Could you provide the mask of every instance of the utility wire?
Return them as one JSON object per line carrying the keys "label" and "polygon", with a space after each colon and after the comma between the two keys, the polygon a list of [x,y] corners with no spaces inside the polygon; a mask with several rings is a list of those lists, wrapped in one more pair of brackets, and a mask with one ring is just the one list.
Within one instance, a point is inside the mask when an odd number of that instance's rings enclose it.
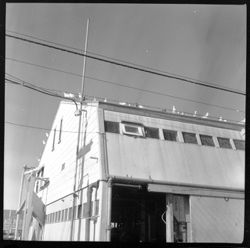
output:
{"label": "utility wire", "polygon": [[[124,63],[131,65],[132,65],[159,72],[168,74],[174,76],[183,78],[202,83],[206,83],[206,84],[220,87],[220,85],[215,83],[211,83],[204,81],[195,79],[185,76],[172,73],[165,71],[160,70],[150,67],[145,66],[131,62],[115,58],[114,58],[97,53],[96,53],[89,51],[86,53],[96,55],[101,57]],[[44,41],[51,44],[58,45],[63,47],[68,48],[82,52],[84,50],[70,46],[60,43],[53,42],[33,36],[29,35],[26,35],[21,33],[8,30],[7,31],[9,32],[24,36],[41,41]],[[223,86],[224,89],[233,90],[237,90],[235,89]]]}
{"label": "utility wire", "polygon": [[[155,109],[155,110],[167,112],[167,108],[166,110],[165,108],[164,110],[158,107],[153,106],[143,105],[142,107],[148,108],[151,109]],[[92,100],[97,98],[100,100],[105,102],[106,98],[105,99],[101,97],[87,96],[86,94],[86,99],[88,100]],[[25,83],[20,83],[13,80],[6,79],[7,83],[9,82],[10,83],[17,85],[22,85],[28,82],[22,81],[23,82]],[[177,114],[189,116],[193,116],[193,114],[192,113],[184,112],[177,112]],[[109,99],[109,101],[111,100],[112,102],[116,104],[120,104],[120,102],[116,100],[113,99]],[[137,103],[133,104],[128,103],[128,106],[132,107],[137,106],[137,107],[139,106]],[[209,119],[212,119],[217,120],[218,118],[214,116],[209,116],[208,120]],[[59,96],[57,94],[56,96],[53,92],[52,94],[49,90],[50,95],[57,97]],[[40,87],[41,90],[38,92],[44,93],[44,91],[45,89]],[[238,123],[237,121],[233,120],[226,120],[234,123]],[[31,89],[33,89],[34,85],[30,83],[29,84]],[[203,117],[202,115],[196,115],[196,117],[200,118],[204,118]],[[20,80],[22,79],[20,79],[9,74],[7,74],[19,80]],[[70,98],[65,98],[68,100],[73,100]],[[170,113],[171,111],[172,110],[168,110]],[[64,98],[66,97],[62,97],[60,98]],[[46,90],[48,90],[47,88]]]}
{"label": "utility wire", "polygon": [[219,90],[232,93],[241,95],[245,96],[246,94],[243,92],[235,90],[230,90],[220,86],[209,85],[209,84],[198,82],[180,77],[170,75],[163,73],[158,72],[151,70],[141,68],[121,63],[113,61],[106,59],[100,58],[90,55],[78,52],[68,50],[68,49],[61,48],[43,43],[24,38],[19,37],[17,36],[6,34],[6,36],[12,38],[39,45],[50,48],[69,53],[81,56],[84,56],[88,58],[108,63],[126,68],[132,69],[160,76],[178,80],[196,85],[203,86],[205,87]]}
{"label": "utility wire", "polygon": [[[197,101],[182,97],[175,96],[168,94],[163,93],[150,90],[143,89],[132,86],[125,85],[117,82],[113,82],[101,79],[95,78],[96,77],[85,76],[85,78],[87,78],[91,80],[98,81],[104,83],[110,84],[121,87],[132,89],[140,91],[145,92],[152,94],[164,96],[190,102],[197,103],[210,106],[219,108],[227,110],[239,112],[244,113],[246,112],[244,111],[232,108],[214,104],[204,102],[200,101]],[[46,69],[63,73],[79,77],[82,77],[82,75],[75,73],[70,72],[58,69],[40,65],[36,64],[21,60],[19,60],[11,58],[5,58],[8,60],[30,65],[35,66]]]}
{"label": "utility wire", "polygon": [[[21,127],[28,128],[36,129],[41,130],[50,131],[54,131],[51,129],[37,126],[35,126],[28,125],[16,123],[8,121],[5,121],[6,124],[8,124]],[[61,130],[61,132],[70,133],[77,133],[75,134],[79,133],[77,131]],[[98,132],[86,132],[89,133],[100,133]],[[56,130],[56,132],[60,132],[60,130]],[[81,133],[83,133],[82,131]]]}

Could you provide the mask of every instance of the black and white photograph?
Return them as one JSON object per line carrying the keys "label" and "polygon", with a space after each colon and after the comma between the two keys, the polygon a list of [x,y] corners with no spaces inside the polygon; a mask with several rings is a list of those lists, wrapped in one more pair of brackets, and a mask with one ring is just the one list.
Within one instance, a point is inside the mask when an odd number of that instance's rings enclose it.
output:
{"label": "black and white photograph", "polygon": [[4,128],[3,221],[3,240],[19,241],[104,242],[163,243],[226,243],[241,244],[245,238],[245,156],[247,4],[203,4],[61,3],[10,2],[6,4],[5,38]]}

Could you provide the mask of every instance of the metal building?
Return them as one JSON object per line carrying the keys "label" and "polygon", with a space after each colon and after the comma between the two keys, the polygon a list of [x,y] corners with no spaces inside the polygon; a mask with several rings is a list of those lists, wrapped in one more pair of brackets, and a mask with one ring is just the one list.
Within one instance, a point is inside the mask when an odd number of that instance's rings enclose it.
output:
{"label": "metal building", "polygon": [[[237,243],[243,241],[244,225],[245,139],[241,132],[245,125],[203,118],[158,111],[146,108],[102,101],[88,101],[81,116],[75,116],[75,105],[67,102],[61,102],[44,150],[36,177],[46,178],[50,181],[36,180],[34,190],[39,198],[31,203],[32,211],[26,205],[26,209],[30,212],[23,239],[31,239],[65,241],[112,241],[159,242],[224,242]],[[44,217],[37,218],[36,208],[44,210]],[[78,147],[78,118],[82,118]]]}

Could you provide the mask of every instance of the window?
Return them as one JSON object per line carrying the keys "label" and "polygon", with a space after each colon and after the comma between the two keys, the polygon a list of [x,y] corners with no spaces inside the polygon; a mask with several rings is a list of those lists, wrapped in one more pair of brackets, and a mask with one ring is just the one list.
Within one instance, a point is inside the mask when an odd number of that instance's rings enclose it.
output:
{"label": "window", "polygon": [[60,122],[60,127],[59,134],[58,145],[61,141],[62,129],[62,127],[63,120],[62,118]]}
{"label": "window", "polygon": [[107,132],[116,133],[120,133],[119,130],[119,123],[117,122],[105,121],[105,131]]}
{"label": "window", "polygon": [[141,124],[129,122],[122,122],[121,124],[122,132],[123,134],[137,136],[144,136],[144,128]]}
{"label": "window", "polygon": [[232,146],[231,146],[229,138],[224,138],[218,137],[217,140],[218,138],[219,146],[222,148],[227,148],[232,149]]}
{"label": "window", "polygon": [[53,140],[52,146],[52,150],[53,152],[55,148],[55,144],[56,132],[56,128],[54,129]]}
{"label": "window", "polygon": [[62,222],[65,221],[65,215],[64,214],[65,210],[62,210],[61,215],[61,220]]}
{"label": "window", "polygon": [[144,127],[146,137],[159,139],[159,129],[157,128],[148,127]]}
{"label": "window", "polygon": [[177,141],[177,131],[163,129],[163,133],[165,141],[166,140],[173,141]]}
{"label": "window", "polygon": [[202,145],[209,146],[215,146],[212,136],[205,135],[201,135],[200,133],[200,137]]}
{"label": "window", "polygon": [[82,204],[78,205],[78,219],[82,218],[81,217],[82,209],[82,205],[80,205]]}
{"label": "window", "polygon": [[95,215],[98,215],[99,211],[99,200],[96,200],[95,211]]}
{"label": "window", "polygon": [[61,211],[58,211],[58,222],[62,221],[61,220]]}
{"label": "window", "polygon": [[68,213],[68,220],[71,220],[72,218],[72,207],[70,207]]}
{"label": "window", "polygon": [[234,139],[233,142],[234,140],[234,144],[237,150],[245,150],[245,141],[244,140],[240,140]]}
{"label": "window", "polygon": [[185,143],[198,144],[196,137],[196,134],[195,133],[183,132],[182,131],[184,141]]}
{"label": "window", "polygon": [[65,210],[64,215],[65,213],[64,220],[67,221],[68,219],[68,208],[66,209]]}
{"label": "window", "polygon": [[77,206],[74,206],[74,214],[73,219],[76,219],[77,217]]}
{"label": "window", "polygon": [[88,210],[87,206],[87,202],[86,201],[83,205],[83,218],[89,217],[88,214],[87,210]]}

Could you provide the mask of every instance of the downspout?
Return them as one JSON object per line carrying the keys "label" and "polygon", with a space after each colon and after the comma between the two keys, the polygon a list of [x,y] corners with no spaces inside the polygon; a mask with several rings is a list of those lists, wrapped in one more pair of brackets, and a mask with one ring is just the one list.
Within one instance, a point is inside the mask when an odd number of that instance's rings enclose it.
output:
{"label": "downspout", "polygon": [[111,241],[111,218],[112,202],[112,180],[111,178],[108,180],[107,187],[108,185],[107,190],[107,229],[106,227],[107,233],[107,241]]}
{"label": "downspout", "polygon": [[87,218],[85,220],[85,241],[89,241],[90,231],[90,226],[91,210],[91,203],[92,193],[93,189],[91,185],[89,188],[88,186],[87,193]]}

